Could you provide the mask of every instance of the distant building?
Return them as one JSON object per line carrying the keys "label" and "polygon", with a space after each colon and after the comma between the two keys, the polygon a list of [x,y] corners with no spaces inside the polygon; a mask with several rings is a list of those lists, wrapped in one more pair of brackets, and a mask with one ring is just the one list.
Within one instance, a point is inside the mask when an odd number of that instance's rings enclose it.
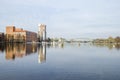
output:
{"label": "distant building", "polygon": [[38,38],[39,40],[37,41],[41,41],[39,42],[44,41],[46,40],[46,25],[42,24],[39,24],[38,27],[39,27],[38,30]]}
{"label": "distant building", "polygon": [[6,29],[6,42],[34,42],[32,41],[36,42],[37,40],[37,33],[25,30],[24,30],[21,28],[17,28],[14,26],[7,26]]}
{"label": "distant building", "polygon": [[4,41],[4,33],[1,33],[0,31],[0,43],[3,43]]}

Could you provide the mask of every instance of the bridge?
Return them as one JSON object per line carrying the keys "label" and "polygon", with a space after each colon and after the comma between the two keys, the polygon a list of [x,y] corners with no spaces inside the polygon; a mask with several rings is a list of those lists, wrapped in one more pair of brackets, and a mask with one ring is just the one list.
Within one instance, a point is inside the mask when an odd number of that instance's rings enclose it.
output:
{"label": "bridge", "polygon": [[93,40],[89,38],[75,38],[73,39],[68,40],[65,42],[91,42]]}

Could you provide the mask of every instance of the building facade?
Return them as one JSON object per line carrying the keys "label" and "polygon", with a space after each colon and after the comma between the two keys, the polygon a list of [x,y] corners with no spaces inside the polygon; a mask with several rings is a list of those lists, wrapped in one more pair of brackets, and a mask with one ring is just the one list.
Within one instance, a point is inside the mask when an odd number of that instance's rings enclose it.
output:
{"label": "building facade", "polygon": [[25,30],[24,30],[21,28],[17,28],[14,26],[7,26],[6,29],[6,42],[37,42],[37,33]]}
{"label": "building facade", "polygon": [[1,33],[0,31],[0,43],[3,43],[4,41],[4,33]]}
{"label": "building facade", "polygon": [[39,42],[44,41],[46,41],[46,25],[42,24],[39,24],[38,27],[39,27],[38,30],[38,40]]}

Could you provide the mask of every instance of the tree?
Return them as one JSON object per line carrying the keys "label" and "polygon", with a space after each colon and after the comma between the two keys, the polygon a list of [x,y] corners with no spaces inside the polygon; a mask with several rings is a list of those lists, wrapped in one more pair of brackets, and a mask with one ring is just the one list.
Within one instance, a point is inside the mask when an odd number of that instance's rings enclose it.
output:
{"label": "tree", "polygon": [[51,39],[48,37],[47,41],[50,42],[51,42]]}
{"label": "tree", "polygon": [[120,37],[119,36],[115,38],[115,42],[118,43],[120,43]]}
{"label": "tree", "polygon": [[110,43],[114,43],[114,38],[110,37],[108,39],[109,44]]}

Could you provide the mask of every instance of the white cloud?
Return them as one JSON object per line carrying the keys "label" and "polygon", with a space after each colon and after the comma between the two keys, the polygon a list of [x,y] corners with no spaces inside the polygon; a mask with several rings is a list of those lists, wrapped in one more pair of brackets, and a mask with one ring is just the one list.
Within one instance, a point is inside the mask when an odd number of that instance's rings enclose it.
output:
{"label": "white cloud", "polygon": [[[78,34],[84,34],[84,37],[86,33],[102,34],[100,33],[104,32],[110,34],[117,32],[119,36],[120,24],[120,9],[120,4],[119,6],[120,1],[116,0],[74,0],[9,0],[0,0],[0,11],[1,9],[0,16],[1,26],[5,26],[9,24],[15,24],[15,26],[24,27],[22,28],[29,29],[35,31],[37,30],[37,24],[39,23],[43,23],[47,24],[47,28],[49,35],[56,36],[76,36],[74,35],[79,36]],[[2,31],[5,27],[0,27]]]}

